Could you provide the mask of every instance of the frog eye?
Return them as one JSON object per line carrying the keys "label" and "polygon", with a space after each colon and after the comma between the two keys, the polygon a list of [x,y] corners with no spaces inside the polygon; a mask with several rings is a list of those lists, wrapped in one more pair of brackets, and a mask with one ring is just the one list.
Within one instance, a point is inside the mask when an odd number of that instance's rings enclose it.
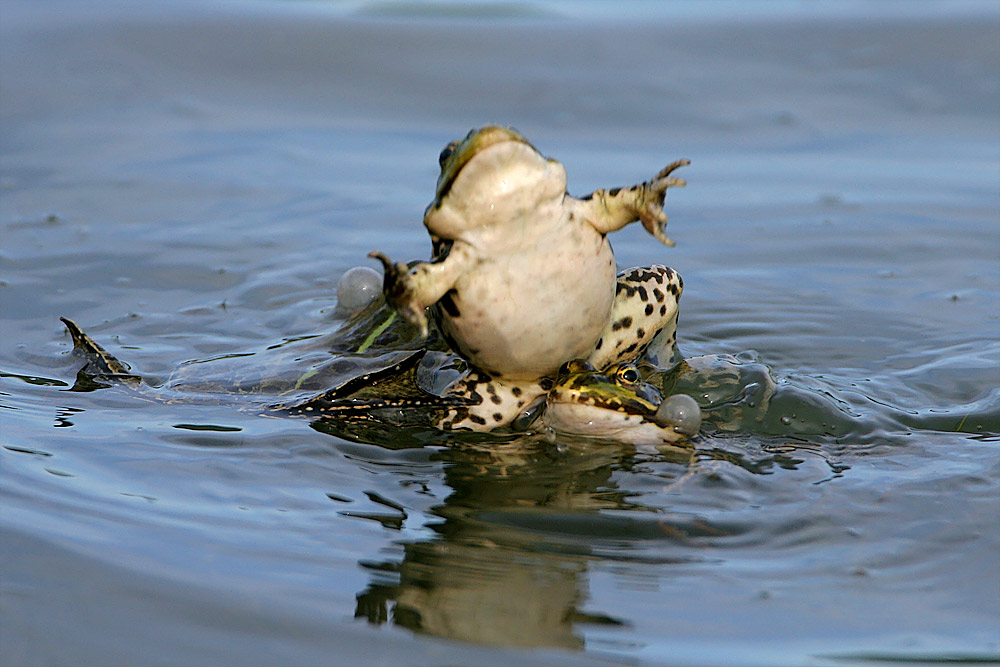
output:
{"label": "frog eye", "polygon": [[623,365],[617,369],[616,374],[617,379],[623,383],[628,384],[636,384],[642,379],[637,369],[631,365]]}
{"label": "frog eye", "polygon": [[442,150],[439,156],[439,165],[443,168],[445,163],[452,155],[459,142],[457,141],[452,141]]}

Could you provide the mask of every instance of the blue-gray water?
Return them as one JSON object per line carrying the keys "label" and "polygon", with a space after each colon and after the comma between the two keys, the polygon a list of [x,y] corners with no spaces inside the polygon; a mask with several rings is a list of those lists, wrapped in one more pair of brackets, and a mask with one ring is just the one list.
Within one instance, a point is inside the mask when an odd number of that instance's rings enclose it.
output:
{"label": "blue-gray water", "polygon": [[[572,664],[819,665],[1000,660],[1000,12],[995,3],[745,3],[617,4],[504,4],[259,2],[5,3],[0,14],[0,663],[14,665],[127,664]],[[725,359],[742,374],[736,391],[723,395],[692,456],[651,456],[608,445],[437,438],[425,432],[389,431],[368,439],[326,433],[301,420],[257,416],[239,396],[172,402],[122,388],[70,393],[79,363],[57,317],[68,316],[152,381],[163,381],[185,361],[221,359],[253,374],[277,343],[336,329],[336,279],[374,248],[402,260],[429,256],[420,216],[433,194],[437,154],[445,143],[488,121],[513,125],[568,168],[572,193],[641,181],[675,158],[689,157],[688,187],[667,197],[674,250],[659,246],[637,225],[612,237],[621,266],[667,262],[685,277],[678,339],[685,356]]]}

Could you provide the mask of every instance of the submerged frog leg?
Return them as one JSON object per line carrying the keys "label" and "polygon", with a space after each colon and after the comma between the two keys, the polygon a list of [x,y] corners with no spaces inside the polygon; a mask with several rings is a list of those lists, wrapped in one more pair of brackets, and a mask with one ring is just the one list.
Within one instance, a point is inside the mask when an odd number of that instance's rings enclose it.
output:
{"label": "submerged frog leg", "polygon": [[405,320],[419,329],[422,338],[427,338],[429,331],[425,309],[438,301],[454,286],[460,275],[467,271],[473,263],[475,254],[470,245],[455,242],[446,256],[436,262],[419,262],[411,268],[402,263],[394,263],[384,254],[374,251],[369,253],[369,257],[379,260],[383,265],[384,273],[383,291],[387,302],[393,305]]}
{"label": "submerged frog leg", "polygon": [[655,237],[667,246],[676,245],[664,232],[668,219],[663,210],[663,205],[667,188],[672,187],[680,187],[686,184],[684,180],[669,175],[678,168],[689,164],[689,160],[677,160],[663,169],[650,181],[626,188],[599,189],[577,201],[584,219],[600,232],[605,234],[622,228],[628,224],[638,220]]}
{"label": "submerged frog leg", "polygon": [[616,294],[611,317],[588,360],[598,369],[603,369],[614,363],[635,361],[643,354],[655,339],[657,360],[663,362],[676,342],[676,328],[679,300],[683,290],[683,281],[678,273],[666,266],[654,265],[626,270],[619,274],[616,287]]}
{"label": "submerged frog leg", "polygon": [[131,373],[130,367],[108,352],[88,335],[74,322],[68,318],[60,317],[72,337],[75,351],[84,355],[88,362],[79,372],[77,382],[73,389],[86,387],[88,391],[93,389],[93,380],[101,379],[129,384],[137,384],[141,382],[141,377]]}

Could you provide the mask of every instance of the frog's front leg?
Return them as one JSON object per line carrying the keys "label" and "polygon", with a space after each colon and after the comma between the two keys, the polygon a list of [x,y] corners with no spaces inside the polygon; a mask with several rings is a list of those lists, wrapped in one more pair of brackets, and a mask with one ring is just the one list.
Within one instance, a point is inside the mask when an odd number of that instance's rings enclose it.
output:
{"label": "frog's front leg", "polygon": [[434,262],[420,262],[411,268],[403,263],[395,263],[382,253],[375,251],[369,253],[369,257],[379,260],[383,264],[384,272],[383,290],[386,301],[394,306],[401,316],[412,325],[419,329],[422,339],[428,336],[428,324],[425,309],[439,300],[454,286],[457,280],[474,262],[474,253],[471,247],[465,244],[454,243],[446,257]]}
{"label": "frog's front leg", "polygon": [[599,189],[579,200],[579,204],[583,209],[583,217],[598,231],[605,234],[619,229],[632,222],[639,220],[650,233],[667,246],[676,245],[664,232],[668,219],[662,208],[668,187],[680,187],[686,184],[684,180],[671,176],[672,172],[680,167],[690,164],[689,160],[683,159],[672,163],[659,172],[652,180],[627,188]]}
{"label": "frog's front leg", "polygon": [[679,299],[683,291],[683,281],[678,273],[666,266],[654,265],[626,270],[618,275],[615,298],[610,319],[588,360],[598,369],[604,369],[612,364],[620,362],[633,362],[646,352],[655,338],[655,355],[660,365],[667,365],[676,341],[676,327],[679,303]]}

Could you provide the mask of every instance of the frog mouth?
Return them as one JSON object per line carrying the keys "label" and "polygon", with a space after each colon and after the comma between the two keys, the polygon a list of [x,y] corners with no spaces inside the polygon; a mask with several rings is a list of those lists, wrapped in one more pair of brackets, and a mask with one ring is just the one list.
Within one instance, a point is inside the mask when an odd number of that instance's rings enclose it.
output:
{"label": "frog mouth", "polygon": [[494,145],[509,141],[521,143],[534,148],[526,138],[512,128],[501,126],[488,126],[477,130],[472,130],[463,140],[449,144],[442,152],[440,160],[441,166],[441,173],[438,180],[433,208],[437,208],[451,189],[463,167],[477,154]]}
{"label": "frog mouth", "polygon": [[550,396],[544,415],[545,424],[556,431],[568,434],[630,442],[640,438],[644,441],[659,442],[672,439],[667,431],[651,420],[651,414],[645,406],[632,405],[614,400],[594,400],[594,397]]}
{"label": "frog mouth", "polygon": [[632,395],[622,395],[626,392],[589,393],[585,396],[566,395],[556,389],[551,396],[551,403],[558,405],[577,405],[595,412],[601,411],[613,414],[620,414],[631,415],[651,419],[657,408],[656,404],[651,403]]}

